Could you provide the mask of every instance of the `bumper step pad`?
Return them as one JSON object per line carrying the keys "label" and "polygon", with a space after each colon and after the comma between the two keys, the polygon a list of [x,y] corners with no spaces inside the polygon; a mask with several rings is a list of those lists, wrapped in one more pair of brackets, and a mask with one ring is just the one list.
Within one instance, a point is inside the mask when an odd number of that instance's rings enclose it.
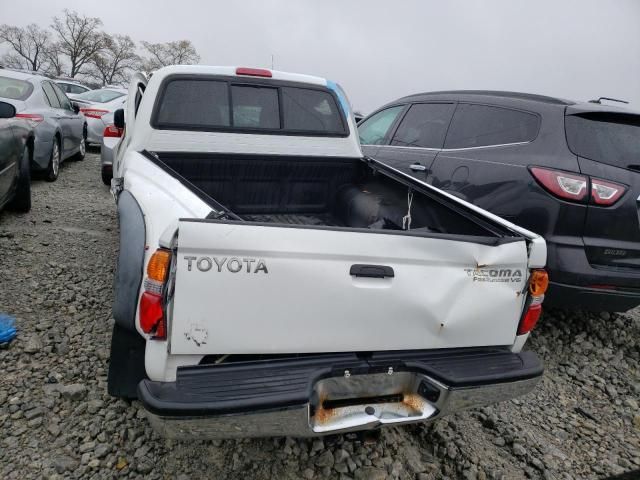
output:
{"label": "bumper step pad", "polygon": [[533,352],[514,353],[502,348],[472,348],[417,351],[374,352],[366,355],[353,353],[326,354],[297,357],[178,368],[176,382],[141,381],[138,388],[139,398],[150,413],[165,417],[205,416],[229,414],[298,406],[313,403],[312,397],[315,384],[322,379],[336,377],[394,372],[413,372],[421,374],[440,382],[450,390],[461,389],[514,382],[542,376],[543,365]]}

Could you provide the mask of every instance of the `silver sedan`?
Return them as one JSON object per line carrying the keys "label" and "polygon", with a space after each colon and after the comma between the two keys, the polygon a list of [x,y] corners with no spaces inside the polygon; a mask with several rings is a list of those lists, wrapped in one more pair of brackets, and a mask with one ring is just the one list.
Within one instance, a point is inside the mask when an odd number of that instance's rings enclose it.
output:
{"label": "silver sedan", "polygon": [[0,100],[12,104],[17,112],[16,117],[26,120],[33,129],[35,137],[31,167],[35,170],[44,171],[47,180],[54,181],[58,178],[60,164],[66,159],[73,157],[80,160],[85,157],[87,125],[84,117],[79,111],[79,107],[72,103],[60,87],[46,77],[8,70],[0,70]]}

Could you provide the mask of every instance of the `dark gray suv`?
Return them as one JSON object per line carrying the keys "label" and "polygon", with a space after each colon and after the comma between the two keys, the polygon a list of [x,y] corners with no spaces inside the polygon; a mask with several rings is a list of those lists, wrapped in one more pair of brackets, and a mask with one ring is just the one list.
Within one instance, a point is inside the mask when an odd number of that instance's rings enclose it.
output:
{"label": "dark gray suv", "polygon": [[561,306],[575,306],[595,310],[624,311],[640,304],[640,227],[638,202],[640,193],[640,114],[624,109],[590,103],[579,103],[544,96],[507,92],[479,91],[445,91],[408,96],[386,105],[362,120],[358,127],[365,154],[544,236],[548,246],[548,266],[551,282],[546,303]]}

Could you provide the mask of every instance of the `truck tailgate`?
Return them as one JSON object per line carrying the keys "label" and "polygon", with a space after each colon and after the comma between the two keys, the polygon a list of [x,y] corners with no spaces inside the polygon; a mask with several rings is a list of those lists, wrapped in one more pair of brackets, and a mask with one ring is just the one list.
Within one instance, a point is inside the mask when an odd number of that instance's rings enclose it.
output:
{"label": "truck tailgate", "polygon": [[183,219],[179,221],[175,275],[175,290],[169,305],[170,353],[175,354],[231,354],[327,352],[426,349],[513,344],[524,300],[521,294],[527,277],[527,249],[524,239],[505,239],[477,237],[429,236],[394,231],[388,234],[335,228],[299,227],[210,220]]}

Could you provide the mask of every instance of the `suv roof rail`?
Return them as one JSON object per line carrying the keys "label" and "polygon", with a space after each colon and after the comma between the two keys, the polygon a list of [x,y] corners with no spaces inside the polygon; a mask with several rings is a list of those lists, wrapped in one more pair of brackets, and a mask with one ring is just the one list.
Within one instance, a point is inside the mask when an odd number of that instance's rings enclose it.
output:
{"label": "suv roof rail", "polygon": [[587,101],[590,103],[601,104],[603,99],[604,100],[616,102],[627,104],[629,104],[629,102],[624,100],[612,98],[610,97],[599,97],[598,99],[594,99]]}
{"label": "suv roof rail", "polygon": [[417,99],[420,97],[426,97],[434,95],[461,95],[490,96],[502,98],[507,98],[540,102],[561,105],[570,105],[575,103],[569,100],[537,94],[507,91],[481,90],[445,90],[443,91],[438,91],[419,93],[402,98],[402,100]]}

